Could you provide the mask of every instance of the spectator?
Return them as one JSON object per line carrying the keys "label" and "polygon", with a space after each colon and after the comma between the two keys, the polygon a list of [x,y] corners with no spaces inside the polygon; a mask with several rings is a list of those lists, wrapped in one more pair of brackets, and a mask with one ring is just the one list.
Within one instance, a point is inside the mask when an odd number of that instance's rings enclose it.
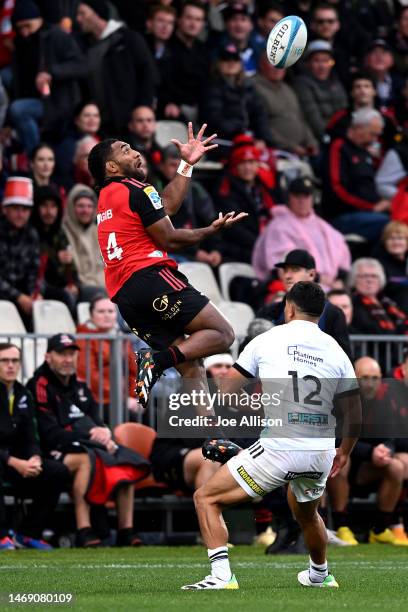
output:
{"label": "spectator", "polygon": [[[200,182],[193,179],[190,182],[190,187],[186,197],[176,214],[172,216],[173,226],[178,229],[184,228],[189,229],[203,227],[210,225],[217,215],[212,199]],[[197,245],[172,253],[171,257],[177,261],[193,260],[205,263],[216,269],[222,262],[221,250],[223,241],[216,235],[206,239]],[[162,151],[162,159],[158,167],[157,187],[161,192],[167,185],[176,176],[180,161],[180,153],[173,144]]]}
{"label": "spectator", "polygon": [[249,217],[244,218],[241,223],[231,227],[227,234],[223,235],[222,252],[224,258],[231,261],[250,262],[253,248],[260,231],[266,224],[270,218],[273,204],[271,185],[260,172],[260,150],[252,144],[244,144],[234,148],[231,154],[227,171],[218,190],[216,197],[217,206],[224,214],[231,211],[249,213]]}
{"label": "spectator", "polygon": [[31,179],[22,177],[12,177],[7,180],[2,204],[3,214],[0,218],[0,299],[12,301],[17,307],[27,328],[32,329],[32,321],[31,317],[34,300],[38,297],[37,279],[40,265],[40,248],[38,235],[35,229],[29,223],[33,205],[33,192]]}
{"label": "spectator", "polygon": [[279,3],[272,0],[268,0],[261,3],[257,10],[256,29],[254,33],[256,42],[260,49],[261,55],[266,46],[267,40],[270,33],[274,27],[285,15],[282,7]]}
{"label": "spectator", "polygon": [[5,89],[3,85],[3,82],[0,75],[0,131],[3,127],[6,116],[7,111],[9,104],[9,99]]}
{"label": "spectator", "polygon": [[326,160],[323,190],[323,209],[326,217],[332,220],[333,225],[344,234],[357,233],[371,242],[375,242],[379,237],[384,226],[389,220],[387,212],[390,207],[390,201],[380,197],[375,184],[375,169],[373,156],[370,152],[370,148],[382,134],[383,126],[383,120],[381,114],[374,109],[361,109],[353,113],[351,125],[348,130],[346,139],[337,139],[330,146]]}
{"label": "spectator", "polygon": [[408,226],[398,221],[392,221],[385,226],[381,238],[381,243],[374,253],[376,258],[382,264],[386,277],[387,284],[384,289],[385,295],[394,301],[402,311],[408,313]]}
{"label": "spectator", "polygon": [[24,499],[28,498],[32,500],[15,537],[17,546],[42,550],[52,550],[51,546],[42,539],[42,534],[45,527],[50,527],[51,516],[57,504],[60,492],[70,486],[69,472],[64,465],[52,459],[43,459],[37,438],[33,399],[26,388],[17,381],[21,363],[21,353],[19,347],[9,343],[0,343],[0,516],[0,550],[11,550],[15,548],[15,542],[9,537],[3,487],[5,482],[12,484],[15,494]]}
{"label": "spectator", "polygon": [[205,24],[205,9],[203,4],[196,0],[188,0],[182,4],[177,21],[176,31],[168,46],[170,55],[167,73],[159,88],[158,95],[158,112],[160,116],[168,119],[195,120],[197,116],[199,102],[203,94],[208,76],[209,59],[206,46],[199,38],[203,31]]}
{"label": "spectator", "polygon": [[223,13],[225,26],[225,33],[221,38],[219,45],[220,50],[231,44],[238,50],[243,67],[244,72],[247,77],[254,75],[257,69],[258,60],[261,50],[254,29],[254,25],[246,3],[244,2],[233,2],[227,5]]}
{"label": "spectator", "polygon": [[[34,194],[39,187],[45,186],[49,186],[52,184],[51,179],[53,175],[55,166],[55,157],[54,152],[51,146],[45,143],[41,143],[33,149],[31,156],[31,160],[30,164],[34,190]],[[64,191],[61,189],[60,194],[61,197],[65,195]]]}
{"label": "spectator", "polygon": [[[368,73],[363,72],[353,73],[350,95],[351,99],[351,104],[346,108],[339,111],[332,116],[327,127],[327,133],[332,141],[337,138],[346,138],[347,130],[350,126],[353,112],[362,109],[375,109],[376,92],[374,78]],[[382,138],[383,144],[387,150],[393,144],[396,133],[396,127],[395,120],[391,113],[385,108],[379,108],[384,122],[384,128]],[[382,152],[381,148],[375,151],[377,159],[381,156]]]}
{"label": "spectator", "polygon": [[58,184],[62,184],[65,189],[70,189],[74,183],[74,168],[73,163],[77,142],[85,136],[90,136],[99,140],[99,133],[101,121],[100,112],[98,106],[92,102],[86,101],[80,103],[75,110],[74,115],[74,120],[62,140],[55,146],[56,158],[56,172]]}
{"label": "spectator", "polygon": [[267,112],[267,121],[274,147],[293,153],[300,156],[316,155],[318,151],[318,143],[307,123],[295,92],[284,80],[286,75],[286,70],[275,68],[268,60],[266,54],[262,53],[259,62],[259,71],[253,78],[252,82],[262,100]]}
{"label": "spectator", "polygon": [[324,40],[315,40],[308,44],[305,53],[305,73],[295,77],[294,85],[303,111],[309,125],[316,139],[320,141],[324,135],[328,121],[333,114],[347,105],[347,97],[344,88],[333,71],[334,62],[332,46]]}
{"label": "spectator", "polygon": [[13,79],[12,83],[14,99],[10,106],[10,117],[18,133],[23,149],[30,155],[40,141],[40,123],[45,133],[61,132],[71,118],[74,109],[80,98],[80,94],[78,80],[83,77],[85,68],[82,55],[74,38],[55,25],[49,27],[45,24],[37,6],[32,0],[20,0],[16,4],[12,19],[17,33],[14,43],[12,66]]}
{"label": "spectator", "polygon": [[94,43],[87,48],[88,81],[90,96],[97,104],[101,112],[102,130],[104,135],[124,132],[131,109],[138,105],[152,106],[157,79],[154,62],[146,43],[141,35],[125,27],[123,23],[109,18],[109,4],[103,0],[84,0],[78,4],[77,21],[82,32],[91,35]]}
{"label": "spectator", "polygon": [[399,186],[405,181],[408,174],[408,129],[399,140],[386,154],[376,173],[375,180],[378,191],[381,197],[391,200],[397,194]]}
{"label": "spectator", "polygon": [[367,50],[364,60],[364,66],[372,75],[375,80],[376,84],[377,102],[380,107],[394,107],[399,95],[400,90],[402,86],[402,78],[396,73],[392,71],[394,60],[391,49],[385,40],[379,38],[372,41]]}
{"label": "spectator", "polygon": [[311,39],[323,40],[329,43],[333,50],[333,56],[335,63],[335,71],[346,88],[348,85],[350,76],[360,62],[362,58],[361,50],[366,48],[370,39],[368,35],[365,31],[359,24],[350,10],[347,11],[347,16],[343,14],[339,19],[339,11],[336,6],[325,3],[318,3],[314,8],[311,16],[310,31]]}
{"label": "spectator", "polygon": [[42,186],[37,189],[34,198],[34,207],[31,221],[39,236],[41,261],[38,280],[42,296],[46,299],[54,299],[64,302],[70,310],[75,319],[75,306],[78,293],[78,278],[70,245],[66,235],[61,226],[63,212],[61,199],[57,189],[52,186]]}
{"label": "spectator", "polygon": [[90,152],[93,148],[99,142],[99,138],[87,134],[77,141],[73,161],[75,183],[81,183],[91,187],[94,185],[94,180],[88,169],[88,157]]}
{"label": "spectator", "polygon": [[73,336],[66,334],[58,334],[49,339],[45,361],[35,372],[28,385],[34,396],[40,440],[46,452],[54,456],[59,456],[67,467],[73,477],[72,495],[74,500],[77,530],[76,546],[90,547],[99,545],[102,541],[92,532],[90,518],[90,503],[104,505],[110,498],[115,500],[118,518],[117,546],[135,546],[141,543],[133,532],[134,483],[146,476],[149,470],[147,462],[136,453],[114,443],[111,432],[98,415],[98,408],[87,385],[78,381],[76,374],[79,348]]}
{"label": "spectator", "polygon": [[68,194],[67,206],[64,216],[62,226],[66,233],[73,252],[73,260],[78,273],[80,284],[80,290],[79,301],[89,301],[95,294],[104,292],[104,269],[101,257],[95,256],[99,251],[97,236],[96,215],[96,196],[92,189],[82,184],[77,184]]}
{"label": "spectator", "polygon": [[402,87],[401,86],[400,96],[395,106],[395,113],[396,121],[401,131],[403,131],[406,135],[408,132],[408,77],[407,77]]}
{"label": "spectator", "polygon": [[[89,384],[94,400],[99,403],[102,401],[105,422],[109,422],[110,406],[110,385],[111,345],[109,341],[99,340],[78,340],[78,345],[81,349],[79,354],[77,375],[79,380],[86,381],[89,375]],[[90,302],[90,319],[77,327],[77,333],[86,334],[117,334],[118,330],[117,311],[116,306],[104,295],[96,295]],[[134,353],[129,342],[127,343],[127,361],[128,365],[129,379],[126,385],[128,392],[126,407],[129,412],[134,415],[140,412],[141,408],[134,396],[136,371]]]}
{"label": "spectator", "polygon": [[[368,415],[373,413],[392,416],[388,398],[380,399],[381,371],[379,364],[373,359],[369,357],[364,357],[356,361],[355,366],[356,375],[360,382],[363,404],[363,427],[366,433],[355,446],[351,456],[351,463],[347,464],[335,478],[329,480],[328,485],[333,510],[332,514],[334,526],[338,537],[353,545],[359,544],[350,528],[350,521],[347,511],[347,505],[350,495],[349,471],[352,478],[352,484],[360,489],[378,483],[377,506],[374,522],[371,528],[369,538],[369,543],[387,543],[395,545],[408,545],[407,535],[390,530],[393,523],[395,509],[401,492],[404,474],[404,466],[399,456],[394,454],[399,442],[393,438],[379,438],[370,437],[370,430],[368,426]],[[386,420],[383,416],[382,423]]]}
{"label": "spectator", "polygon": [[171,61],[171,53],[169,49],[169,42],[174,32],[176,20],[176,9],[171,6],[166,6],[158,4],[152,7],[146,23],[147,34],[145,36],[149,48],[157,66],[160,78],[160,83],[165,83],[172,68]]}
{"label": "spectator", "polygon": [[202,100],[201,116],[206,118],[211,131],[216,132],[220,138],[231,140],[240,133],[251,132],[257,141],[258,146],[264,148],[265,144],[272,145],[272,138],[268,123],[267,115],[261,98],[250,81],[245,76],[237,48],[232,45],[228,45],[219,52],[218,58],[214,67],[214,71]]}
{"label": "spectator", "polygon": [[372,334],[385,335],[406,334],[408,330],[408,318],[405,312],[401,311],[391,299],[382,295],[386,282],[384,268],[378,260],[373,258],[360,258],[353,263],[350,276],[350,286],[354,288],[353,303],[354,312],[353,317],[353,325],[359,334]]}
{"label": "spectator", "polygon": [[328,301],[342,310],[344,314],[346,322],[348,327],[349,333],[355,333],[351,330],[351,326],[353,315],[353,308],[352,299],[350,294],[347,290],[343,289],[332,289],[327,293],[327,297]]}
{"label": "spectator", "polygon": [[277,263],[283,259],[284,255],[296,247],[308,251],[315,260],[320,282],[325,289],[331,288],[340,274],[350,268],[351,262],[350,252],[342,235],[314,213],[313,208],[313,186],[310,178],[301,178],[293,180],[289,187],[289,198],[287,206],[281,205],[273,208],[273,217],[256,241],[252,255],[252,264],[259,280],[267,280]]}
{"label": "spectator", "polygon": [[403,6],[400,11],[398,18],[397,28],[395,30],[390,36],[389,41],[390,46],[393,51],[396,71],[401,75],[408,76],[408,6]]}
{"label": "spectator", "polygon": [[160,148],[155,139],[156,129],[157,125],[154,111],[149,107],[145,106],[140,106],[133,109],[131,113],[130,120],[128,124],[129,136],[128,140],[130,145],[142,153],[146,159],[149,166],[153,167],[157,165],[161,158]]}
{"label": "spectator", "polygon": [[[296,249],[288,252],[283,262],[278,263],[275,267],[282,270],[281,276],[286,292],[297,282],[302,281],[314,281],[316,278],[316,264],[314,259],[306,250]],[[327,301],[323,312],[319,322],[320,329],[333,337],[347,354],[351,354],[345,318],[341,310]],[[282,301],[270,303],[264,306],[256,313],[256,317],[262,318],[271,321],[276,325],[284,324],[285,296]]]}
{"label": "spectator", "polygon": [[393,373],[393,377],[404,382],[405,385],[408,385],[408,346],[403,351],[403,358],[401,363],[394,369]]}

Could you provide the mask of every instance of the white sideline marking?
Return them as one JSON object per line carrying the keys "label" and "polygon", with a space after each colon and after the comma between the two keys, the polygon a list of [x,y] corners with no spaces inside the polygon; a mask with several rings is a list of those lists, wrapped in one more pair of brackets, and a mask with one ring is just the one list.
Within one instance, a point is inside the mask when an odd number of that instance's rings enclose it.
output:
{"label": "white sideline marking", "polygon": [[[207,567],[207,563],[204,562],[200,563],[144,563],[92,564],[62,563],[60,569],[124,569],[182,569],[203,568]],[[382,560],[381,565],[371,561],[361,561],[337,561],[330,562],[330,567],[359,567],[368,569],[387,570],[403,569],[408,568],[408,560],[394,561],[387,562],[386,560]],[[233,562],[234,567],[250,569],[279,569],[298,568],[303,565],[302,560],[298,562],[290,562],[286,563],[265,561],[264,563],[254,562]],[[0,570],[24,570],[31,569],[42,570],[57,569],[59,565],[58,562],[51,564],[17,564],[0,566]]]}

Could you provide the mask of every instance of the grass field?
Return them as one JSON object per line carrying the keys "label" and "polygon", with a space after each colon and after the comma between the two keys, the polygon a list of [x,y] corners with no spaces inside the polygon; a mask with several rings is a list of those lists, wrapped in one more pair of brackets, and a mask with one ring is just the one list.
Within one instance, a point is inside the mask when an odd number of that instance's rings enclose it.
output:
{"label": "grass field", "polygon": [[340,549],[330,548],[330,566],[340,585],[340,589],[308,589],[300,586],[296,581],[297,572],[307,567],[307,558],[302,556],[265,556],[261,547],[237,546],[231,552],[230,556],[240,587],[239,591],[183,592],[178,588],[185,583],[199,580],[209,573],[204,549],[200,547],[146,547],[138,549],[59,550],[49,553],[41,553],[24,550],[0,553],[0,607],[2,611],[26,608],[28,605],[7,605],[6,594],[11,593],[73,593],[75,597],[74,605],[29,605],[30,610],[72,608],[83,611],[97,610],[122,611],[171,611],[176,610],[250,612],[256,611],[291,612],[319,610],[323,612],[345,610],[353,612],[371,609],[399,611],[408,610],[407,591],[408,550],[391,546],[361,545],[357,548]]}

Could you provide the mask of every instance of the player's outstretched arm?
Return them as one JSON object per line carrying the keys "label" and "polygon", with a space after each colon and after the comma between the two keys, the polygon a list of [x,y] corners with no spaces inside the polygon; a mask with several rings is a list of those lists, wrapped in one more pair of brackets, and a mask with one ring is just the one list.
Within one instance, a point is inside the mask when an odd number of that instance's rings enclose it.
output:
{"label": "player's outstretched arm", "polygon": [[[217,135],[213,134],[202,141],[207,124],[203,124],[195,138],[193,131],[192,123],[188,122],[188,143],[182,143],[175,138],[170,141],[178,147],[181,157],[183,166],[173,179],[168,184],[162,193],[162,200],[166,213],[171,216],[175,214],[179,209],[187,194],[190,182],[190,176],[189,167],[191,167],[201,159],[205,153],[212,149],[217,148],[218,144],[211,144]],[[185,174],[181,173],[185,170]]]}
{"label": "player's outstretched arm", "polygon": [[234,212],[230,212],[225,215],[219,214],[219,216],[210,226],[203,228],[191,229],[175,229],[168,216],[145,228],[155,243],[162,249],[168,251],[177,251],[189,246],[197,244],[206,238],[222,230],[227,228],[248,216],[248,213],[239,213],[236,217]]}

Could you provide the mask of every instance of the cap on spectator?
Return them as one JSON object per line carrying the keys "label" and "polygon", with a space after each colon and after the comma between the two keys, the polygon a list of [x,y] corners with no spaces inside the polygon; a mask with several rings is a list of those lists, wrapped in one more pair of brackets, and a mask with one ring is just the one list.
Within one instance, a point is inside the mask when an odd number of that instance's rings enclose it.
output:
{"label": "cap on spectator", "polygon": [[19,205],[29,207],[33,207],[33,184],[31,178],[14,176],[8,178],[6,182],[2,204],[3,207],[14,205]]}
{"label": "cap on spectator", "polygon": [[232,366],[234,362],[232,357],[228,352],[223,354],[218,354],[212,355],[204,359],[204,364],[205,370],[215,365],[223,365]]}
{"label": "cap on spectator", "polygon": [[36,19],[41,17],[40,11],[37,5],[34,1],[30,0],[17,0],[12,16],[12,21],[13,25],[21,21]]}
{"label": "cap on spectator", "polygon": [[382,48],[387,51],[391,52],[391,48],[388,43],[384,39],[378,38],[370,42],[370,43],[367,48],[367,53],[369,53],[376,48]]}
{"label": "cap on spectator", "polygon": [[76,342],[74,337],[70,334],[65,333],[61,333],[53,336],[49,338],[47,348],[47,352],[53,351],[57,352],[61,352],[69,348],[73,348],[77,350],[81,350],[79,346]]}
{"label": "cap on spectator", "polygon": [[305,54],[305,58],[310,58],[310,56],[316,53],[327,53],[333,56],[333,49],[330,43],[326,41],[321,39],[317,39],[309,43],[306,49]]}
{"label": "cap on spectator", "polygon": [[298,266],[307,269],[312,269],[316,268],[315,258],[306,251],[301,249],[296,249],[289,252],[286,256],[284,261],[276,264],[275,263],[275,267],[280,268],[284,268],[285,266],[292,265]]}
{"label": "cap on spectator", "polygon": [[51,185],[46,185],[38,187],[35,192],[34,197],[34,202],[36,206],[40,205],[43,202],[47,200],[54,200],[58,206],[60,205],[62,200],[58,189],[55,185],[49,184]]}
{"label": "cap on spectator", "polygon": [[79,198],[86,197],[90,199],[96,204],[97,199],[96,195],[91,188],[85,188],[75,193],[73,200],[74,204]]}
{"label": "cap on spectator", "polygon": [[313,192],[313,185],[312,180],[308,177],[300,177],[302,178],[297,178],[291,181],[289,185],[289,193],[300,194],[311,195]]}
{"label": "cap on spectator", "polygon": [[247,5],[241,2],[233,2],[225,8],[223,12],[224,20],[226,21],[238,14],[244,15],[246,16],[250,16]]}
{"label": "cap on spectator", "polygon": [[221,48],[221,49],[218,56],[218,59],[224,61],[239,61],[241,60],[239,52],[235,45],[231,44],[229,44]]}
{"label": "cap on spectator", "polygon": [[90,8],[102,19],[108,21],[110,17],[110,11],[109,6],[105,0],[80,0],[80,4],[86,4]]}
{"label": "cap on spectator", "polygon": [[241,162],[254,160],[259,161],[260,157],[260,150],[256,146],[252,144],[253,145],[242,145],[234,148],[231,154],[229,162],[231,169],[235,168],[237,164],[241,163]]}

